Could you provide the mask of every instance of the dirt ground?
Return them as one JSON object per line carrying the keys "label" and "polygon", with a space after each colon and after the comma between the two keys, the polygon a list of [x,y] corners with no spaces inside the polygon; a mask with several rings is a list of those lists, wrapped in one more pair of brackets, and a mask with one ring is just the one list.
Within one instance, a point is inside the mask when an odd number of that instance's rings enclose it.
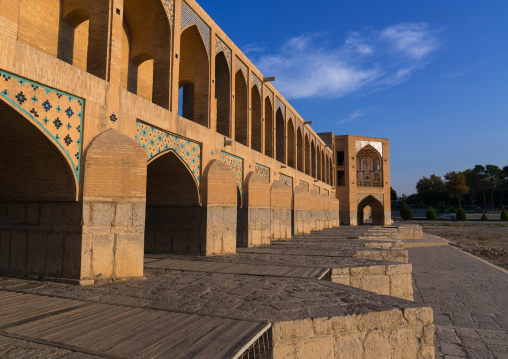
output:
{"label": "dirt ground", "polygon": [[478,256],[506,269],[508,269],[508,224],[490,225],[473,224],[452,222],[454,223],[444,223],[423,225],[423,231],[436,235],[451,241],[453,245]]}

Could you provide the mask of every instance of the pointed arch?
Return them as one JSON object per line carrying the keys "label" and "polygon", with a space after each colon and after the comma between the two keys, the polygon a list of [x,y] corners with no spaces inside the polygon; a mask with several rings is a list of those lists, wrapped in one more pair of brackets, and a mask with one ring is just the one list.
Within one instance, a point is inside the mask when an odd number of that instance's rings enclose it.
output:
{"label": "pointed arch", "polygon": [[298,127],[297,134],[296,154],[297,160],[297,170],[301,172],[304,172],[304,145],[302,132],[300,127]]}
{"label": "pointed arch", "polygon": [[316,162],[317,160],[317,166],[316,179],[320,180],[321,182],[322,178],[322,151],[318,146],[317,149],[317,157]]}
{"label": "pointed arch", "polygon": [[268,95],[265,98],[265,155],[274,158],[273,139],[273,105]]}
{"label": "pointed arch", "polygon": [[317,179],[316,164],[316,146],[313,139],[311,141],[311,151],[310,155],[311,167],[311,176],[316,179]]}
{"label": "pointed arch", "polygon": [[285,122],[283,114],[281,108],[278,108],[276,112],[276,121],[275,125],[276,139],[275,137],[276,143],[276,160],[282,163],[286,164],[286,149]]}
{"label": "pointed arch", "polygon": [[358,225],[365,224],[363,216],[364,210],[367,206],[371,207],[372,211],[372,224],[377,225],[384,225],[384,208],[382,203],[372,195],[370,195],[365,198],[358,204],[357,213],[358,219],[357,221]]}
{"label": "pointed arch", "polygon": [[217,115],[217,126],[216,131],[225,136],[231,137],[231,122],[230,118],[231,104],[231,89],[230,70],[228,62],[225,56],[224,51],[220,51],[215,58],[215,95],[217,103],[217,107],[216,111]]}
{"label": "pointed arch", "polygon": [[261,103],[261,95],[258,86],[254,85],[251,89],[251,147],[252,149],[261,153],[262,151],[262,118],[261,110],[262,112]]}
{"label": "pointed arch", "polygon": [[209,125],[208,115],[209,91],[209,62],[208,53],[200,33],[196,25],[191,25],[182,31],[181,37],[180,54],[179,86],[182,98],[180,98],[182,116],[203,126],[208,127]]}
{"label": "pointed arch", "polygon": [[309,175],[310,176],[312,175],[311,162],[311,149],[308,135],[306,133],[305,136],[305,174]]}
{"label": "pointed arch", "polygon": [[288,166],[293,167],[291,168],[296,168],[296,163],[295,134],[295,129],[294,125],[293,120],[291,117],[288,121],[287,128],[287,150],[288,154],[287,156]]}
{"label": "pointed arch", "polygon": [[89,48],[89,36],[90,14],[87,9],[76,9],[66,14],[63,17],[59,34],[58,47],[58,58],[79,68],[84,71],[87,71],[87,64]]}
{"label": "pointed arch", "polygon": [[236,141],[246,146],[248,145],[248,125],[247,108],[248,104],[247,91],[247,85],[246,80],[244,74],[242,70],[238,70],[235,75],[235,141]]}

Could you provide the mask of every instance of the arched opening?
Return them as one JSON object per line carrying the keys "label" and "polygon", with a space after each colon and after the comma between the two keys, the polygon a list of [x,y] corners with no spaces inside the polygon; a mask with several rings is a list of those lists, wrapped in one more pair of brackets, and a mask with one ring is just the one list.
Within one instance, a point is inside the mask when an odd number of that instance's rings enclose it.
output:
{"label": "arched opening", "polygon": [[58,53],[58,58],[83,70],[83,71],[87,71],[87,64],[89,45],[89,33],[90,15],[87,10],[75,10],[70,13],[62,20],[59,34]]}
{"label": "arched opening", "polygon": [[244,76],[242,70],[237,70],[235,77],[235,141],[247,146],[248,135],[247,112],[247,105],[248,101],[247,94],[247,84]]}
{"label": "arched opening", "polygon": [[311,165],[311,176],[317,179],[316,164],[316,149],[313,139],[311,142],[311,159],[310,157]]}
{"label": "arched opening", "polygon": [[261,153],[262,151],[262,118],[261,111],[262,113],[261,102],[261,96],[257,86],[253,86],[251,90],[251,109],[252,107],[251,115],[251,147],[252,149]]}
{"label": "arched opening", "polygon": [[64,278],[78,278],[81,254],[79,244],[81,232],[81,204],[76,201],[77,191],[75,178],[71,167],[61,151],[41,130],[5,102],[0,99],[0,207],[3,213],[0,222],[0,231],[2,235],[2,244],[0,248],[0,271]]}
{"label": "arched opening", "polygon": [[325,155],[322,149],[321,148],[320,155],[320,180],[324,182],[325,182]]}
{"label": "arched opening", "polygon": [[208,119],[209,74],[209,62],[207,52],[199,31],[195,24],[186,28],[181,34],[179,80],[179,89],[183,89],[182,94],[184,98],[180,99],[182,106],[181,112],[182,116],[201,125],[208,127],[209,124]]}
{"label": "arched opening", "polygon": [[372,146],[368,145],[360,150],[357,155],[357,176],[358,186],[367,187],[382,187],[383,185],[382,158],[379,152]]}
{"label": "arched opening", "polygon": [[306,174],[310,176],[311,174],[311,151],[309,139],[307,135],[305,135],[305,174]]}
{"label": "arched opening", "polygon": [[289,119],[287,127],[288,156],[288,166],[293,167],[291,168],[296,168],[295,149],[295,131],[292,119]]}
{"label": "arched opening", "polygon": [[331,158],[329,160],[329,184],[333,186],[334,185],[333,180],[334,176],[333,175],[334,172],[333,167],[333,162]]}
{"label": "arched opening", "polygon": [[272,103],[267,95],[265,99],[265,155],[274,158],[273,147],[273,110]]}
{"label": "arched opening", "polygon": [[303,136],[300,128],[298,128],[297,133],[297,146],[296,150],[297,154],[297,170],[301,172],[305,171],[304,170],[303,165],[304,167],[304,153]]}
{"label": "arched opening", "polygon": [[365,207],[370,207],[371,218],[368,222],[375,225],[384,225],[384,213],[383,204],[381,203],[375,198],[371,195],[369,195],[358,204],[357,214],[358,218],[357,223],[359,225],[363,224],[367,224],[366,220],[368,219],[364,217],[365,210],[368,214],[369,209]]}
{"label": "arched opening", "polygon": [[285,159],[286,157],[285,149],[286,145],[285,136],[285,124],[284,117],[280,108],[276,111],[276,121],[275,125],[276,139],[276,160],[282,163],[286,163]]}
{"label": "arched opening", "polygon": [[129,91],[164,108],[169,110],[170,90],[170,46],[171,32],[169,22],[162,4],[158,1],[124,0],[123,12],[122,56],[121,65],[121,85]]}
{"label": "arched opening", "polygon": [[197,185],[189,169],[172,150],[157,157],[148,164],[147,171],[145,242],[145,252],[154,253],[166,253],[170,252],[199,254],[204,252],[203,241],[205,233],[205,223],[203,208],[200,204]]}
{"label": "arched opening", "polygon": [[317,160],[316,158],[317,164],[317,170],[315,179],[322,180],[322,152],[318,147],[317,152]]}
{"label": "arched opening", "polygon": [[220,51],[215,58],[215,92],[217,111],[217,127],[216,131],[224,136],[231,137],[230,128],[230,111],[231,105],[230,100],[231,96],[230,75],[230,69],[223,51]]}

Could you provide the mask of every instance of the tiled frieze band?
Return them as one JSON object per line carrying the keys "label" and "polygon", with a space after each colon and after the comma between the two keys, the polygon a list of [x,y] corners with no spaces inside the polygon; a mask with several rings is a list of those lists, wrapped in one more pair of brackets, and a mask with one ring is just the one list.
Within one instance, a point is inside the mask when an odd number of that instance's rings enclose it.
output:
{"label": "tiled frieze band", "polygon": [[357,202],[358,204],[362,201],[369,196],[371,196],[378,200],[383,206],[384,204],[384,195],[382,194],[378,194],[362,193],[358,193],[357,196]]}
{"label": "tiled frieze band", "polygon": [[231,49],[216,35],[215,42],[215,55],[216,55],[222,51],[223,52],[229,67],[229,68],[231,72],[231,57],[232,57],[231,53]]}
{"label": "tiled frieze band", "polygon": [[248,69],[246,65],[237,57],[235,57],[235,73],[239,70],[241,70],[244,76],[246,82],[248,85]]}
{"label": "tiled frieze band", "polygon": [[293,188],[293,178],[289,176],[282,173],[279,173],[279,178],[281,182],[290,187]]}
{"label": "tiled frieze band", "polygon": [[256,85],[258,88],[260,95],[262,94],[262,82],[258,76],[257,76],[253,73],[251,73],[251,82],[252,86]]}
{"label": "tiled frieze band", "polygon": [[211,30],[209,26],[182,0],[181,11],[181,31],[182,31],[189,26],[196,24],[203,40],[208,54],[210,57],[211,37]]}
{"label": "tiled frieze band", "polygon": [[276,98],[276,111],[280,108],[283,115],[283,118],[286,119],[286,107],[284,103],[277,97]]}
{"label": "tiled frieze band", "polygon": [[44,133],[45,133],[64,155],[72,169],[78,183],[80,175],[80,164],[82,144],[82,125],[84,110],[84,100],[56,89],[39,84],[5,71],[0,71],[0,95],[7,103],[16,108]]}
{"label": "tiled frieze band", "polygon": [[266,96],[265,94],[265,96],[269,98],[272,104],[273,107],[274,103],[274,95],[272,91],[266,86],[264,87],[265,91]]}
{"label": "tiled frieze band", "polygon": [[309,191],[309,183],[305,181],[301,180],[300,179],[299,184],[300,186],[304,188],[308,191]]}
{"label": "tiled frieze band", "polygon": [[243,186],[244,162],[243,158],[238,157],[223,151],[221,151],[221,161],[234,170],[237,176],[237,182],[241,197],[243,195]]}
{"label": "tiled frieze band", "polygon": [[255,172],[266,178],[269,182],[270,180],[270,168],[256,163],[255,166]]}
{"label": "tiled frieze band", "polygon": [[180,158],[187,167],[196,181],[199,190],[200,187],[201,165],[201,153],[202,147],[200,143],[179,137],[175,135],[139,121],[136,121],[136,132],[135,139],[147,152],[148,163],[155,157],[166,152],[171,151]]}
{"label": "tiled frieze band", "polygon": [[162,0],[162,3],[166,12],[170,23],[171,29],[173,29],[174,19],[174,0]]}

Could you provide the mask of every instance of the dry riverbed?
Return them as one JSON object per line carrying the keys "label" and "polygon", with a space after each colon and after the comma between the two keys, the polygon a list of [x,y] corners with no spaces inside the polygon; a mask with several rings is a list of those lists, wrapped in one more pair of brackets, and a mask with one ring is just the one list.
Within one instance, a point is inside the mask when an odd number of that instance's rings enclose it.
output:
{"label": "dry riverbed", "polygon": [[423,231],[430,233],[449,240],[453,245],[478,256],[506,269],[508,269],[508,224],[488,225],[452,222],[454,223],[423,224]]}

